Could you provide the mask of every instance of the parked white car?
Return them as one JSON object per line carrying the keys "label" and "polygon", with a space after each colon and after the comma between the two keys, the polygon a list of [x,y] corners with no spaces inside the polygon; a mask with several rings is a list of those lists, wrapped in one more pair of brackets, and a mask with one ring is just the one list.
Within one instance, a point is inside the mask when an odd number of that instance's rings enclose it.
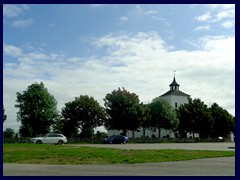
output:
{"label": "parked white car", "polygon": [[62,134],[47,134],[43,137],[39,137],[31,138],[30,141],[31,143],[42,144],[62,144],[67,143],[67,138]]}

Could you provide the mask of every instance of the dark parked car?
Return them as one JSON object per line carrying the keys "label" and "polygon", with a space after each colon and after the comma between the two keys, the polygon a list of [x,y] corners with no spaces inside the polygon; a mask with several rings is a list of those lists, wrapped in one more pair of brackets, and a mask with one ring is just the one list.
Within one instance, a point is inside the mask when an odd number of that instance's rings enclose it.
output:
{"label": "dark parked car", "polygon": [[110,136],[108,137],[103,139],[103,143],[106,144],[119,144],[123,143],[124,144],[128,142],[129,141],[128,137],[120,135],[112,135],[114,136]]}

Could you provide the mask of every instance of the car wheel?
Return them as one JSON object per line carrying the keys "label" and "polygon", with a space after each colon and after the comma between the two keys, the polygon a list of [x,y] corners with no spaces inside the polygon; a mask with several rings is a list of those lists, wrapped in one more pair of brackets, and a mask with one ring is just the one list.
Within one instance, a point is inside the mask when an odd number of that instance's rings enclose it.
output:
{"label": "car wheel", "polygon": [[42,144],[42,141],[41,140],[37,140],[36,143],[37,144]]}
{"label": "car wheel", "polygon": [[62,145],[64,143],[63,140],[59,140],[58,143],[60,145]]}

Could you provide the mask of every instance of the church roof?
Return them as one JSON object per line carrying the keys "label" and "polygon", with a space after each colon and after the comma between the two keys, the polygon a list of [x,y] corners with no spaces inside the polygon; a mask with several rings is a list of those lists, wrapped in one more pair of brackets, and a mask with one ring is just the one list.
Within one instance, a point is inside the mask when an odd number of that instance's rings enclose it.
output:
{"label": "church roof", "polygon": [[161,97],[170,95],[183,96],[191,96],[187,94],[182,92],[183,91],[177,90],[169,90],[169,91],[160,96]]}

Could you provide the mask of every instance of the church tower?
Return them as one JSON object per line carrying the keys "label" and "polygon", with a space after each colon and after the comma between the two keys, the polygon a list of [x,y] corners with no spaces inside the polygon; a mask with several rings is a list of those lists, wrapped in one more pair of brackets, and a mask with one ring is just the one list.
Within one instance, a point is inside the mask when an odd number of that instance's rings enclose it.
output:
{"label": "church tower", "polygon": [[161,95],[160,97],[165,99],[170,103],[172,107],[177,108],[182,104],[184,104],[188,103],[188,98],[191,96],[179,90],[179,86],[180,86],[176,81],[175,75],[175,71],[174,73],[173,82],[168,86],[170,86],[170,90],[167,92]]}
{"label": "church tower", "polygon": [[173,82],[168,86],[170,86],[170,90],[179,90],[179,86],[181,86],[176,82],[175,78],[175,74],[174,77]]}

